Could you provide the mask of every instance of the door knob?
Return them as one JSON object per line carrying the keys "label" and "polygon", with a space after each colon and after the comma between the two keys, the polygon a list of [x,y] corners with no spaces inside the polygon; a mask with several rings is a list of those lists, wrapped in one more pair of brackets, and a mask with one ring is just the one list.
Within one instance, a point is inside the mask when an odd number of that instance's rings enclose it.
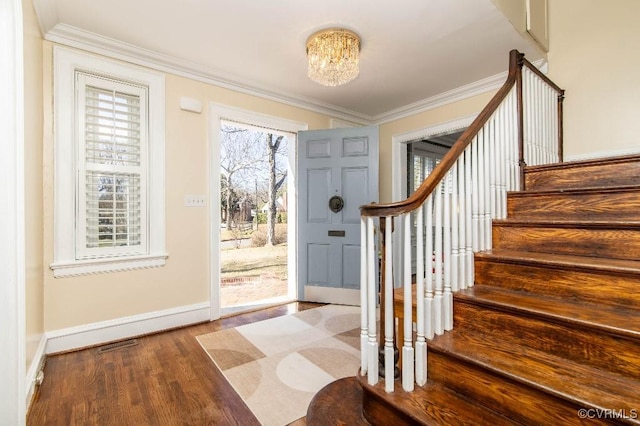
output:
{"label": "door knob", "polygon": [[332,212],[336,213],[339,212],[343,209],[344,205],[344,201],[342,197],[335,195],[337,196],[332,196],[329,200],[329,208]]}

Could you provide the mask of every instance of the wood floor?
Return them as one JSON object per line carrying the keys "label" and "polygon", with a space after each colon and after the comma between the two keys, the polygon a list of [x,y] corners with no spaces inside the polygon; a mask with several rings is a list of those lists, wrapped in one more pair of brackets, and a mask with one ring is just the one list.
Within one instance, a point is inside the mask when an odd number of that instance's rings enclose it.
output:
{"label": "wood floor", "polygon": [[97,347],[48,357],[45,368],[45,377],[31,405],[27,418],[27,425],[119,425],[259,425],[258,421],[234,391],[197,342],[196,336],[224,329],[285,315],[320,306],[312,303],[292,303],[165,332],[137,338],[137,345],[100,353]]}

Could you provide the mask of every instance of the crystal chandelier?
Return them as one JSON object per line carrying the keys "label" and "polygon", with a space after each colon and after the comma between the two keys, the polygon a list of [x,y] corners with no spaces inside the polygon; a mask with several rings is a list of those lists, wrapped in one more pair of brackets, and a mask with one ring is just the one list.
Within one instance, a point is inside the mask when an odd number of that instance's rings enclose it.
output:
{"label": "crystal chandelier", "polygon": [[311,80],[325,86],[337,86],[345,84],[356,78],[359,72],[359,61],[360,39],[356,34],[345,29],[333,28],[320,31],[312,35],[307,41],[308,75]]}

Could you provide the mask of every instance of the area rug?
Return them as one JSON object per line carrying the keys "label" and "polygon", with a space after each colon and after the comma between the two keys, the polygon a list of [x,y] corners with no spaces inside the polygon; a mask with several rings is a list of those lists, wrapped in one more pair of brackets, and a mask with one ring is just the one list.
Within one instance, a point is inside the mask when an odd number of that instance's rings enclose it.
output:
{"label": "area rug", "polygon": [[305,416],[309,404],[314,395],[326,385],[340,378],[357,375],[360,359],[360,307],[327,305],[297,313],[198,336],[197,340],[236,391],[261,423],[267,426],[283,426]]}

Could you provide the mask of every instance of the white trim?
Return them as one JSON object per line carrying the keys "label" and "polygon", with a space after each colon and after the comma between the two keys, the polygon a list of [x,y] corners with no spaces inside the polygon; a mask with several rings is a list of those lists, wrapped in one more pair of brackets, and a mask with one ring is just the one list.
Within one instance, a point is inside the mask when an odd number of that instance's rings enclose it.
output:
{"label": "white trim", "polygon": [[361,300],[360,301],[361,291],[359,290],[339,288],[323,287],[310,286],[304,286],[304,300],[312,300],[318,303],[326,303],[337,304],[336,300],[340,300],[339,304],[354,306],[360,306]]}
{"label": "white trim", "polygon": [[443,106],[451,103],[460,101],[468,98],[499,89],[504,83],[507,77],[507,73],[503,72],[493,76],[468,84],[423,100],[388,112],[374,117],[374,121],[379,124],[390,122],[411,116]]}
{"label": "white trim", "polygon": [[210,306],[208,302],[141,314],[52,331],[46,333],[47,340],[46,353],[49,354],[73,350],[125,339],[202,322],[208,321],[210,316]]}
{"label": "white trim", "polygon": [[24,112],[23,25],[22,2],[18,0],[0,1],[0,94],[0,133],[4,139],[0,147],[0,197],[3,201],[0,207],[0,290],[0,323],[2,327],[0,334],[0,418],[1,425],[24,425],[26,416],[25,385],[26,368],[25,287],[25,198],[24,175],[25,171],[24,156]]}
{"label": "white trim", "polygon": [[[410,131],[392,136],[392,201],[400,201],[407,198],[407,193],[405,185],[407,181],[407,171],[406,167],[407,149],[406,145],[413,141],[439,135],[456,132],[468,127],[477,116],[478,112],[470,115],[465,116],[449,121],[436,124],[423,128]],[[393,243],[395,247],[403,247],[403,233],[397,231],[393,236]],[[402,268],[397,268],[394,272],[396,286],[400,286],[403,281],[402,272]],[[401,250],[395,250],[393,254],[394,257],[393,262],[398,265],[402,263],[401,254]]]}
{"label": "white trim", "polygon": [[37,348],[27,373],[25,382],[26,392],[26,403],[28,408],[32,400],[37,384],[37,377],[44,364],[46,358],[45,351],[47,342],[46,335],[42,334]]}
{"label": "white trim", "polygon": [[127,256],[124,258],[119,257],[95,259],[81,260],[70,262],[54,262],[49,267],[53,270],[55,278],[85,275],[107,272],[127,271],[137,269],[144,269],[163,266],[168,258],[168,254],[159,254],[161,255],[137,256]]}
{"label": "white trim", "polygon": [[330,120],[330,124],[329,128],[331,129],[344,128],[349,128],[361,126],[358,124],[343,120],[332,118]]}
{"label": "white trim", "polygon": [[[220,198],[220,148],[221,120],[227,120],[264,129],[278,131],[293,139],[288,141],[288,160],[289,166],[287,179],[288,191],[288,241],[296,241],[297,230],[295,205],[297,169],[296,171],[297,131],[308,130],[308,124],[273,116],[258,113],[243,109],[210,102],[209,107],[209,158],[210,214],[210,286],[211,320],[220,318],[221,313],[220,304],[220,254],[218,245],[220,240],[220,225],[221,215],[219,202]],[[288,244],[288,285],[290,298],[295,297],[295,277],[297,277],[297,262],[295,244]]]}
{"label": "white trim", "polygon": [[[101,272],[101,265],[106,266],[102,271],[128,270],[140,267],[162,266],[167,256],[165,246],[165,81],[163,74],[121,63],[59,46],[54,46],[54,230],[54,260],[50,266],[58,277]],[[93,258],[89,263],[78,261],[75,245],[76,190],[75,105],[76,70],[127,80],[148,87],[148,139],[149,143],[148,210],[149,214],[147,230],[148,246],[147,259],[153,258],[155,263],[139,262],[141,256],[128,256],[124,254],[115,258]],[[71,267],[74,263],[78,266],[77,270]],[[133,261],[128,265],[124,265],[129,259]]]}
{"label": "white trim", "polygon": [[577,161],[614,157],[630,155],[640,154],[640,148],[635,147],[633,148],[627,148],[615,150],[595,152],[584,154],[569,155],[565,155],[563,159],[564,162]]}
{"label": "white trim", "polygon": [[406,168],[403,166],[406,159],[406,145],[413,141],[439,135],[447,134],[459,131],[469,126],[473,121],[477,117],[478,113],[472,114],[449,121],[440,123],[423,128],[406,132],[392,136],[392,201],[401,201],[407,197],[406,190],[401,186],[407,181]]}
{"label": "white trim", "polygon": [[[323,114],[358,125],[378,125],[413,115],[497,89],[505,82],[507,73],[503,72],[433,96],[417,102],[373,116],[361,113],[291,93],[276,93],[266,87],[261,87],[254,82],[239,82],[234,75],[217,75],[212,73],[209,67],[183,60],[139,47],[64,24],[54,24],[59,21],[55,15],[55,8],[47,7],[48,0],[35,0],[34,3],[43,34],[45,40],[80,49],[180,76],[246,94]],[[533,63],[539,68],[546,69],[546,61],[540,60]]]}

